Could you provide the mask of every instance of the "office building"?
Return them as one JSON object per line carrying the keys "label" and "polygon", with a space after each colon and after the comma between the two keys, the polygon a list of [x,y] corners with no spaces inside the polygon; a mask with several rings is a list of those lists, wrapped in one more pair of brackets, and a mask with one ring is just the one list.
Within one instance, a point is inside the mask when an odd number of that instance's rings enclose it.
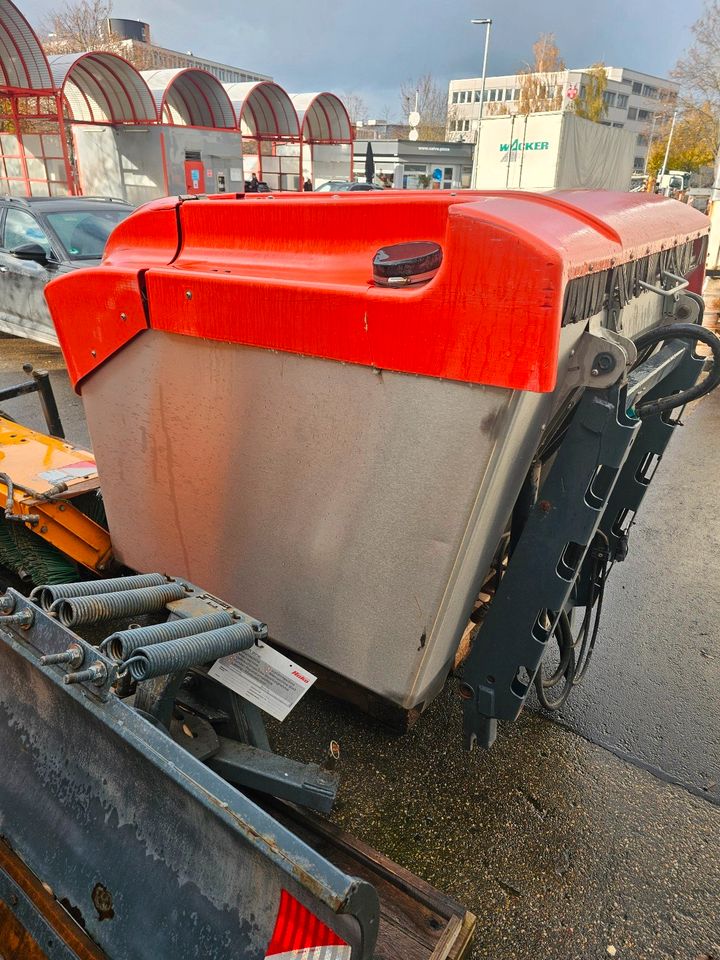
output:
{"label": "office building", "polygon": [[[606,113],[600,122],[608,126],[627,129],[635,135],[634,168],[636,172],[643,172],[650,144],[662,121],[671,115],[679,88],[677,83],[623,67],[605,66],[607,84],[604,94]],[[449,85],[447,139],[474,143],[480,111],[481,78],[451,80]],[[590,68],[583,68],[533,76],[546,83],[548,95],[545,110],[573,110],[576,102],[584,94]],[[520,107],[522,76],[516,75],[486,77],[483,116],[517,113]]]}

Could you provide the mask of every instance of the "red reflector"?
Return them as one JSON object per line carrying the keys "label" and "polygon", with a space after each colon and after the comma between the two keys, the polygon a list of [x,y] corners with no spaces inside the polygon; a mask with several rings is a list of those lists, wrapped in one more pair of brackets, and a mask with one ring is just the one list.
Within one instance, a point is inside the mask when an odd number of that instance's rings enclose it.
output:
{"label": "red reflector", "polygon": [[351,960],[351,947],[312,913],[287,892],[283,889],[274,932],[267,949],[266,960],[336,960]]}

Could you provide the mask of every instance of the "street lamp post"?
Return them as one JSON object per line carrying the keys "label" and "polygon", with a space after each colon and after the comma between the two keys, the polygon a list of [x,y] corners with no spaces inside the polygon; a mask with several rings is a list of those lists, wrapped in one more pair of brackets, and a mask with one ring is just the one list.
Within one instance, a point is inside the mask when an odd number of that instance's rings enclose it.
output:
{"label": "street lamp post", "polygon": [[674,132],[677,114],[677,109],[673,114],[672,120],[662,166],[662,167],[659,177],[661,180],[665,175],[669,156]]}
{"label": "street lamp post", "polygon": [[484,98],[486,78],[488,53],[492,19],[486,18],[482,19],[473,19],[469,22],[474,25],[482,25],[486,26],[481,85],[480,94],[480,102],[478,119],[477,124],[477,134],[475,140],[471,179],[471,189],[475,188],[475,183],[477,172],[479,140],[480,142],[481,125],[484,108]]}

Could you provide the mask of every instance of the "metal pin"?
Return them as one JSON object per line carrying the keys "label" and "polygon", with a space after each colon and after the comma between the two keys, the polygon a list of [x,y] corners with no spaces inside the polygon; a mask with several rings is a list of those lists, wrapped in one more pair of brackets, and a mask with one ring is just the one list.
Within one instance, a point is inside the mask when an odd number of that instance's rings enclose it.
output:
{"label": "metal pin", "polygon": [[15,601],[14,597],[10,596],[4,596],[0,598],[0,612],[7,613],[11,613],[14,609],[15,605]]}
{"label": "metal pin", "polygon": [[34,613],[29,608],[16,614],[4,615],[0,615],[0,623],[10,624],[9,623],[20,625],[22,627],[26,628],[31,626],[34,620]]}
{"label": "metal pin", "polygon": [[340,745],[336,740],[331,740],[328,747],[328,751],[324,760],[320,767],[324,770],[333,770],[336,766],[340,758]]}
{"label": "metal pin", "polygon": [[101,661],[97,661],[85,670],[77,672],[65,674],[63,680],[65,684],[71,684],[89,681],[96,685],[102,685],[107,678],[107,669]]}
{"label": "metal pin", "polygon": [[47,665],[63,663],[67,663],[73,667],[77,667],[82,664],[84,657],[84,652],[82,647],[78,644],[73,643],[65,651],[58,653],[43,656],[40,660],[41,665]]}

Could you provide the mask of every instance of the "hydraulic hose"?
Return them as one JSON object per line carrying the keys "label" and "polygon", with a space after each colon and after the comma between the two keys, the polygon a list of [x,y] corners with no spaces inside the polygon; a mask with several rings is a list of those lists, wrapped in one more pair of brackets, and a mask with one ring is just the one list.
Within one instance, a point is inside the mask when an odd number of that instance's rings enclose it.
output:
{"label": "hydraulic hose", "polygon": [[713,365],[708,375],[704,380],[685,390],[670,396],[638,403],[634,409],[635,416],[642,419],[672,410],[708,394],[720,384],[720,339],[708,329],[694,323],[677,323],[654,328],[639,335],[634,342],[639,354],[647,348],[672,339],[688,339],[702,342],[710,347],[713,357]]}

